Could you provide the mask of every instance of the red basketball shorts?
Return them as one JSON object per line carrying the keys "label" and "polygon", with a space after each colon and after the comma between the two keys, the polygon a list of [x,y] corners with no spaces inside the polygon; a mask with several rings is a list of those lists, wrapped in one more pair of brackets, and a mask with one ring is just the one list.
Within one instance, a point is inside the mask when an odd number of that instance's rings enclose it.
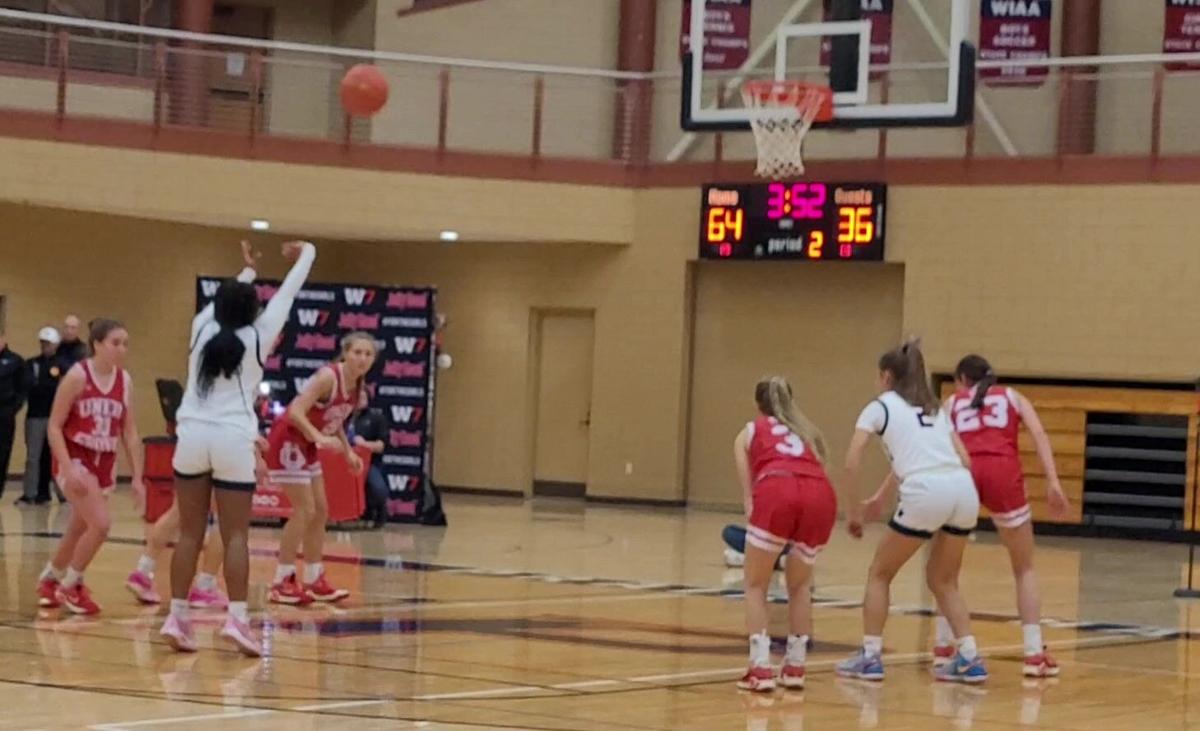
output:
{"label": "red basketball shorts", "polygon": [[278,485],[306,485],[311,483],[314,478],[321,476],[322,470],[316,445],[281,424],[277,424],[268,434],[268,447],[263,456],[268,469],[270,481]]}
{"label": "red basketball shorts", "polygon": [[[115,452],[96,452],[73,442],[67,441],[67,448],[73,465],[83,469],[95,477],[100,488],[106,493],[114,488],[116,480],[116,468],[117,456]],[[65,484],[65,476],[62,471],[63,466],[54,461],[52,473],[55,475],[55,479],[60,485]]]}
{"label": "red basketball shorts", "polygon": [[1031,512],[1026,493],[1022,468],[1019,458],[1015,456],[980,454],[971,456],[971,471],[982,505],[990,511],[993,522],[999,527],[1010,528],[1018,527],[1031,519]]}
{"label": "red basketball shorts", "polygon": [[812,565],[830,538],[836,520],[837,502],[835,491],[827,479],[818,477],[779,474],[764,476],[754,485],[752,499],[753,506],[746,537],[747,543],[766,551],[781,552],[788,544],[792,545],[790,556]]}

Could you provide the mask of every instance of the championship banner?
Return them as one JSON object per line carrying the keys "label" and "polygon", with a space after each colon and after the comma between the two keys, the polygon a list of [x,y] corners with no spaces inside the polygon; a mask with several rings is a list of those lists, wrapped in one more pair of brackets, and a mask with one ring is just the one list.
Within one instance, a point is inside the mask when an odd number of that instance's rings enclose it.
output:
{"label": "championship banner", "polygon": [[[980,38],[978,55],[981,60],[1044,59],[1050,57],[1051,37],[1052,0],[981,0]],[[1032,67],[1013,66],[1001,68],[982,68],[978,74],[990,85],[1041,86],[1049,72],[1048,66]]]}
{"label": "championship banner", "polygon": [[[703,70],[735,70],[741,67],[749,58],[752,8],[750,0],[708,0],[705,8]],[[684,0],[681,27],[681,58],[690,51],[691,0]]]}
{"label": "championship banner", "polygon": [[[1195,0],[1167,0],[1166,7],[1164,29],[1163,52],[1167,54],[1200,52],[1200,4]],[[1168,63],[1165,68],[1172,71],[1200,70],[1200,63],[1192,63]]]}
{"label": "championship banner", "polygon": [[[299,293],[283,332],[264,364],[265,382],[270,385],[269,412],[279,414],[303,387],[310,376],[339,357],[341,337],[352,330],[371,332],[376,338],[378,358],[367,378],[370,407],[381,409],[388,424],[385,453],[373,457],[389,485],[388,515],[393,521],[420,522],[432,492],[431,416],[435,381],[434,322],[436,290],[425,288],[377,287],[349,284],[308,283]],[[203,276],[196,281],[197,312],[209,303],[222,280]],[[270,300],[280,282],[260,280],[255,283],[261,303]]]}
{"label": "championship banner", "polygon": [[[875,66],[885,66],[890,64],[892,47],[893,10],[894,0],[860,0],[861,19],[871,21],[871,36],[870,65]],[[820,49],[820,66],[827,67],[831,65],[832,43],[830,37],[824,37]],[[831,0],[823,0],[823,22],[831,22]],[[882,72],[872,72],[871,78],[878,78]]]}

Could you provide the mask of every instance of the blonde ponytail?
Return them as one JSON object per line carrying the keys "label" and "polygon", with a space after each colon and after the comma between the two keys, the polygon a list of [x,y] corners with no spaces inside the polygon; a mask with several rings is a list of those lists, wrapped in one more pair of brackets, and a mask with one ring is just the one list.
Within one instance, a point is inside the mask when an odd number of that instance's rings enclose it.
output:
{"label": "blonde ponytail", "polygon": [[771,376],[760,381],[756,388],[756,400],[760,410],[766,415],[774,417],[813,449],[819,461],[824,463],[828,455],[827,443],[820,429],[798,409],[794,401],[791,387],[782,376]]}

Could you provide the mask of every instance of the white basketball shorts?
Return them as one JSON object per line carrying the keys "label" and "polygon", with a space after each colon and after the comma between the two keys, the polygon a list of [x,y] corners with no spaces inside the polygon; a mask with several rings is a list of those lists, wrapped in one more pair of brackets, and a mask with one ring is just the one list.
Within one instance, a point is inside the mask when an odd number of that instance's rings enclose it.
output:
{"label": "white basketball shorts", "polygon": [[896,512],[888,525],[901,534],[923,538],[931,538],[938,530],[957,535],[969,535],[976,526],[980,506],[979,499],[970,472],[964,468],[951,468],[943,470],[931,470],[911,475],[900,484],[900,497]]}
{"label": "white basketball shorts", "polygon": [[230,426],[201,421],[190,420],[179,423],[177,430],[178,439],[173,459],[173,469],[177,478],[194,479],[205,476],[211,476],[215,488],[231,490],[254,491],[257,485],[255,470],[256,463],[254,441]]}

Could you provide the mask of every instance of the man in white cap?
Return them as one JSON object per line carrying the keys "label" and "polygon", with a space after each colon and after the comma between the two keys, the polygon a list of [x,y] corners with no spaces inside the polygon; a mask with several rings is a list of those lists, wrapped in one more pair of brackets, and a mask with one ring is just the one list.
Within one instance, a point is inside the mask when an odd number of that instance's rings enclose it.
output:
{"label": "man in white cap", "polygon": [[[16,501],[20,505],[44,504],[49,501],[50,469],[50,459],[47,436],[49,416],[59,382],[70,366],[58,353],[62,337],[55,328],[47,326],[39,330],[40,352],[38,357],[29,359],[26,366],[29,388],[25,427],[27,454],[23,485],[23,496]],[[56,487],[60,502],[64,499]]]}

